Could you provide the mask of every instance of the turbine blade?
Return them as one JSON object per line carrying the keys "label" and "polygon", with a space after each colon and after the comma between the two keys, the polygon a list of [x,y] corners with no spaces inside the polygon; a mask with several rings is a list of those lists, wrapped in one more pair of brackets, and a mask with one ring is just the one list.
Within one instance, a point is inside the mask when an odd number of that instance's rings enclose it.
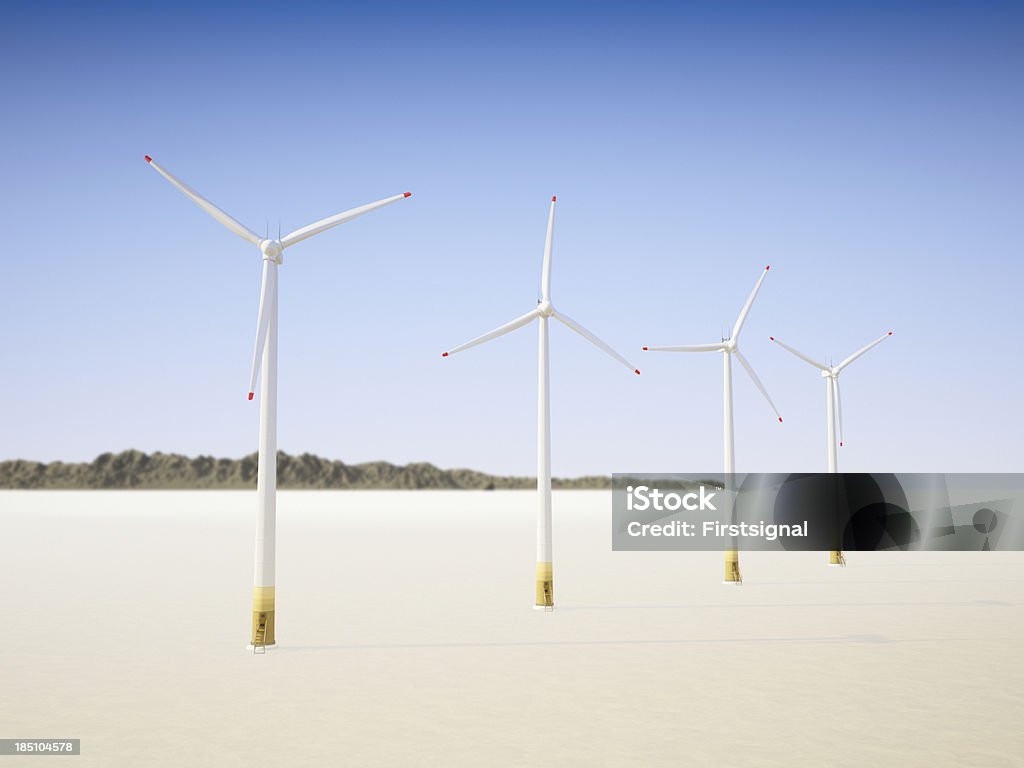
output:
{"label": "turbine blade", "polygon": [[737,339],[741,329],[763,282],[770,268],[770,265],[766,266],[754,287],[742,309],[732,330],[731,339]]}
{"label": "turbine blade", "polygon": [[892,335],[892,331],[889,331],[884,335],[868,344],[844,360],[836,367],[838,372],[840,371],[874,347]]}
{"label": "turbine blade", "polygon": [[287,248],[314,235],[390,204],[410,197],[411,193],[407,192],[354,208],[318,221],[289,233],[281,241],[282,247]]}
{"label": "turbine blade", "polygon": [[569,317],[561,313],[556,311],[553,316],[564,325],[592,343],[596,347],[618,361],[636,374],[640,375],[640,370],[610,346],[584,327]]}
{"label": "turbine blade", "polygon": [[550,299],[550,282],[553,239],[554,221],[556,201],[556,197],[552,196],[545,242],[544,255],[542,270],[542,282],[541,286],[542,300],[547,301]]}
{"label": "turbine blade", "polygon": [[735,355],[755,385],[764,397],[780,422],[782,422],[782,418],[770,397],[766,389],[759,379],[751,366],[744,356],[738,350],[734,350]]}
{"label": "turbine blade", "polygon": [[160,166],[148,156],[144,157],[151,166],[184,194],[216,220],[237,235],[250,242],[258,245],[261,238],[242,224],[220,209],[186,184]]}
{"label": "turbine blade", "polygon": [[838,376],[832,378],[834,389],[834,396],[837,413],[837,420],[839,436],[839,444],[842,448],[844,439],[843,434],[843,425],[842,406],[839,381]]}
{"label": "turbine blade", "polygon": [[829,369],[826,365],[815,360],[800,352],[794,348],[780,341],[775,337],[771,335],[770,340],[774,342],[794,355],[817,368],[824,371],[828,371]]}
{"label": "turbine blade", "polygon": [[253,399],[262,360],[263,353],[267,338],[273,303],[276,298],[277,284],[277,273],[276,266],[270,259],[265,259],[263,263],[263,270],[261,292],[257,326],[257,331],[252,360],[248,399]]}
{"label": "turbine blade", "polygon": [[473,339],[463,344],[443,353],[441,357],[446,357],[486,342],[511,332],[527,324],[539,316],[539,311],[535,309],[491,331]]}
{"label": "turbine blade", "polygon": [[670,352],[696,352],[721,351],[726,348],[726,344],[722,343],[716,343],[714,344],[684,345],[672,346],[642,347],[643,351]]}

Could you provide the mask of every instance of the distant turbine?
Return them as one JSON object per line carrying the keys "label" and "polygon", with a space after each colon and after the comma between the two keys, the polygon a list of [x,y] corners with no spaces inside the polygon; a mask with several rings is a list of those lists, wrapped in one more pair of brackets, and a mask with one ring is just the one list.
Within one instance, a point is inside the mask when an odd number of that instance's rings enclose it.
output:
{"label": "distant turbine", "polygon": [[443,358],[491,340],[524,326],[534,320],[539,320],[538,421],[538,479],[539,505],[537,532],[536,598],[535,609],[552,609],[554,605],[552,554],[550,436],[548,318],[554,318],[639,375],[640,371],[606,343],[563,313],[556,311],[550,300],[550,281],[554,220],[556,198],[552,196],[546,237],[541,280],[541,298],[534,309],[494,330],[443,353]]}
{"label": "distant turbine", "polygon": [[146,161],[185,195],[233,233],[255,245],[260,249],[263,261],[262,285],[256,336],[252,360],[247,399],[253,400],[257,378],[262,367],[257,490],[258,510],[250,649],[275,645],[275,574],[277,389],[278,267],[283,261],[283,251],[305,239],[369,212],[411,196],[408,192],[355,208],[321,220],[276,239],[262,238],[221,210],[156,163],[147,154]]}
{"label": "distant turbine", "polygon": [[[732,329],[731,335],[719,343],[679,346],[643,347],[643,351],[680,352],[721,352],[723,359],[724,447],[724,462],[727,486],[727,496],[732,499],[734,490],[731,486],[735,469],[735,462],[732,387],[731,359],[734,355],[766,400],[780,423],[782,419],[767,391],[746,359],[738,349],[738,337],[748,314],[771,265],[763,271],[742,309]],[[738,549],[734,547],[725,552],[725,572],[724,583],[739,585],[743,583],[739,563]]]}
{"label": "distant turbine", "polygon": [[[829,473],[837,473],[837,420],[838,422],[838,446],[843,446],[843,431],[842,408],[839,383],[839,375],[849,365],[868,351],[892,335],[891,331],[868,344],[835,366],[828,366],[807,356],[772,336],[770,340],[821,371],[821,376],[825,379],[827,403],[828,469]],[[831,550],[829,564],[835,566],[845,565],[845,559],[842,550]]]}

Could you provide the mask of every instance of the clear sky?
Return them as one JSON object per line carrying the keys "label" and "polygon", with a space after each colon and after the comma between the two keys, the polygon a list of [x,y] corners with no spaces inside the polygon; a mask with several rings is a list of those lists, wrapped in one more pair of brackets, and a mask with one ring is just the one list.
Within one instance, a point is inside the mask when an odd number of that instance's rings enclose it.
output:
{"label": "clear sky", "polygon": [[634,360],[644,373],[636,377],[559,325],[551,327],[554,474],[721,469],[721,364],[717,355],[651,355],[641,345],[717,342],[767,262],[773,265],[740,342],[786,418],[779,426],[741,370],[735,370],[737,468],[741,471],[825,470],[825,392],[817,372],[768,342],[771,333],[810,354],[839,359],[891,328],[895,335],[843,374],[846,437],[841,470],[1022,471],[1022,223],[1024,219],[1024,16],[1019,5],[983,3],[690,3],[388,4],[341,7],[332,3],[105,5],[102,10],[35,2],[4,10],[0,208],[6,221],[0,299],[6,329],[0,363],[0,458],[83,460],[126,448],[237,456],[256,450],[258,405],[245,400],[261,270],[259,252],[202,213],[145,164],[146,152],[254,230],[289,230],[352,206],[410,189],[414,197],[289,249],[280,274],[280,448],[347,460],[423,461],[504,473],[536,471],[536,328],[530,328],[444,361],[439,353],[531,309],[536,303],[548,200],[558,194],[553,302]]}

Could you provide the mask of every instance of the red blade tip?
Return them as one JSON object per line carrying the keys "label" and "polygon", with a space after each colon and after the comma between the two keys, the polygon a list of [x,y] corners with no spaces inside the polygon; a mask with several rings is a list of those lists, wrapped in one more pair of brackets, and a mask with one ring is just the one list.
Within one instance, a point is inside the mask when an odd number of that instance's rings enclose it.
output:
{"label": "red blade tip", "polygon": [[152,162],[152,158],[148,155],[145,155],[144,157],[148,164]]}
{"label": "red blade tip", "polygon": [[774,336],[770,336],[770,340],[772,341],[776,341],[775,340]]}
{"label": "red blade tip", "polygon": [[893,332],[891,331],[889,331],[887,335],[891,336],[892,334],[893,336]]}
{"label": "red blade tip", "polygon": [[634,372],[636,375],[640,375],[640,371],[639,369],[635,369]]}
{"label": "red blade tip", "polygon": [[248,395],[248,400],[250,400],[250,401],[254,399],[254,392],[249,392]]}
{"label": "red blade tip", "polygon": [[770,265],[766,265],[765,269],[766,271],[770,270]]}
{"label": "red blade tip", "polygon": [[405,192],[404,195],[405,198],[407,198],[411,196],[413,194],[410,192]]}
{"label": "red blade tip", "polygon": [[644,351],[648,351],[649,348],[646,346],[645,346],[641,349]]}
{"label": "red blade tip", "polygon": [[840,442],[840,447],[843,447],[844,443],[842,442]]}
{"label": "red blade tip", "polygon": [[448,352],[444,352],[443,354],[442,352],[442,357],[448,357],[449,355],[449,353]]}
{"label": "red blade tip", "polygon": [[783,421],[782,417],[779,417],[778,420],[781,424]]}
{"label": "red blade tip", "polygon": [[552,196],[552,202],[556,202],[556,196]]}

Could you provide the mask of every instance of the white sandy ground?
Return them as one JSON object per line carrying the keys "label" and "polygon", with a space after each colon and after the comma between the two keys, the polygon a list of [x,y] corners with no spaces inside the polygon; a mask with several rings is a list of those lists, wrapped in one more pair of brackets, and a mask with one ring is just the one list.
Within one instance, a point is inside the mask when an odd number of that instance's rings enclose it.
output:
{"label": "white sandy ground", "polygon": [[247,652],[255,494],[238,492],[0,492],[0,588],[3,616],[0,664],[0,738],[82,738],[82,757],[0,757],[0,768],[54,762],[84,766],[716,766],[1024,766],[1024,555],[1017,553],[852,553],[847,569],[828,569],[822,553],[753,553],[743,555],[745,587],[723,587],[718,553],[611,553],[609,494],[600,492],[557,492],[554,499],[556,612],[533,611],[534,494],[526,492],[299,492],[279,495],[278,648],[255,658]]}

